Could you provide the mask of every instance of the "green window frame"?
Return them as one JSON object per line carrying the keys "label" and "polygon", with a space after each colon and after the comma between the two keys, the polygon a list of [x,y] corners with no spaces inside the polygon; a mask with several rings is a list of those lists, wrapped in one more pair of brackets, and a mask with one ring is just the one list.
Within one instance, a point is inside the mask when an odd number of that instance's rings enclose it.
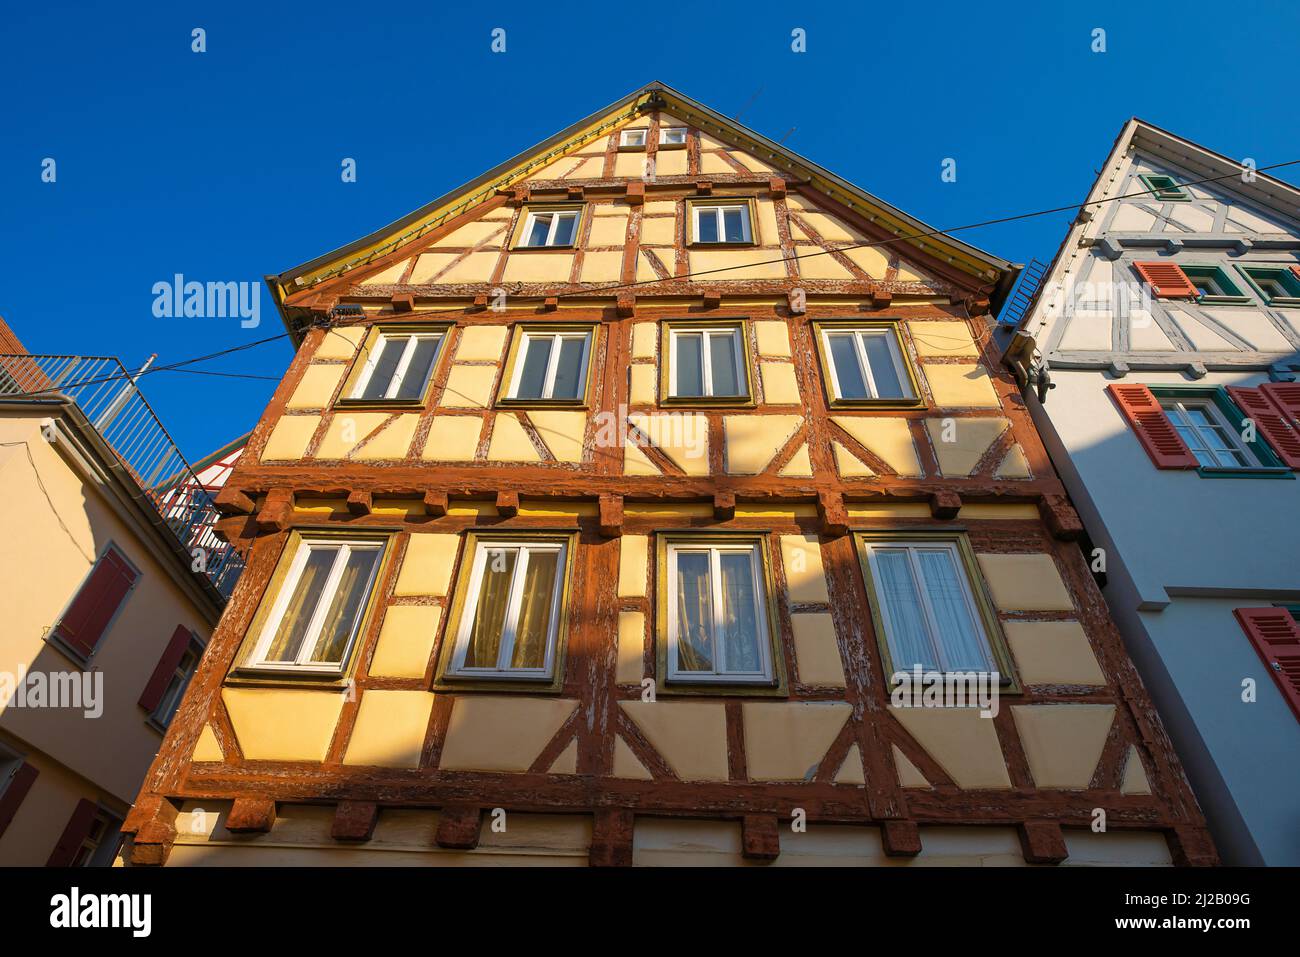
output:
{"label": "green window frame", "polygon": [[1253,455],[1258,464],[1242,466],[1198,466],[1197,473],[1203,478],[1269,478],[1294,479],[1294,474],[1276,455],[1263,437],[1257,431],[1254,440],[1247,441],[1240,432],[1241,424],[1248,416],[1234,403],[1225,387],[1151,386],[1150,390],[1177,429],[1180,423],[1167,407],[1167,403],[1194,403],[1198,405],[1210,405],[1231,433],[1236,444]]}
{"label": "green window frame", "polygon": [[[1300,306],[1300,279],[1292,270],[1290,264],[1236,264],[1236,268],[1266,304],[1275,305]],[[1283,295],[1279,295],[1272,289],[1281,288]]]}
{"label": "green window frame", "polygon": [[1218,265],[1186,265],[1182,267],[1184,272],[1200,294],[1197,302],[1205,304],[1243,304],[1251,302],[1250,297],[1244,294],[1224,268]]}
{"label": "green window frame", "polygon": [[1192,197],[1187,192],[1173,177],[1162,174],[1139,174],[1139,179],[1153,194],[1155,198],[1165,201],[1190,201]]}

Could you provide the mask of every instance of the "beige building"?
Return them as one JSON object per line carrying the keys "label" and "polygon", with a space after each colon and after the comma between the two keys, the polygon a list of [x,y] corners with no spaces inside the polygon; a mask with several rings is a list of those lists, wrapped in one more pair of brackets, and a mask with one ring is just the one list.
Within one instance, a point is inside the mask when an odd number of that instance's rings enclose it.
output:
{"label": "beige building", "polygon": [[0,865],[100,865],[110,863],[120,840],[121,824],[224,605],[240,563],[219,543],[195,549],[211,519],[210,506],[171,500],[161,512],[152,493],[160,478],[188,474],[188,466],[116,360],[27,355],[15,335],[0,321],[0,609]]}

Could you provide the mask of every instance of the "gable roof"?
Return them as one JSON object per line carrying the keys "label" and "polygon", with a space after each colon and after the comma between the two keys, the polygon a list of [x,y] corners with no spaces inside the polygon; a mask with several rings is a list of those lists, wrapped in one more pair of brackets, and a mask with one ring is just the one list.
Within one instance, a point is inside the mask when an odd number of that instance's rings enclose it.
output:
{"label": "gable roof", "polygon": [[[752,151],[764,161],[800,180],[807,180],[827,194],[866,208],[878,226],[901,237],[935,233],[932,227],[801,156],[663,84],[656,81],[638,89],[396,221],[346,245],[279,274],[264,277],[283,320],[296,339],[299,333],[285,312],[286,300],[324,281],[370,263],[416,241],[447,220],[461,215],[495,195],[498,190],[526,178],[530,172],[576,149],[649,109],[663,110],[688,121],[716,137]],[[943,233],[899,241],[944,259],[983,283],[998,282],[991,299],[994,313],[1014,283],[1021,267]]]}

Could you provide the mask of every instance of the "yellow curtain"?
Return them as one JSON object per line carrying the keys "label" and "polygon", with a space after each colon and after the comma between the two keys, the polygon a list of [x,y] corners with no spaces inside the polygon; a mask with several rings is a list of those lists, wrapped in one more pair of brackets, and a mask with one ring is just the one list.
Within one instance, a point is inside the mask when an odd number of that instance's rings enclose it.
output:
{"label": "yellow curtain", "polygon": [[510,586],[518,554],[517,549],[493,549],[486,556],[475,617],[464,661],[465,667],[496,668],[510,594]]}
{"label": "yellow curtain", "polygon": [[531,552],[524,577],[522,601],[511,664],[515,668],[539,668],[544,667],[548,629],[551,616],[558,560],[558,552]]}
{"label": "yellow curtain", "polygon": [[337,548],[312,548],[273,640],[265,656],[265,660],[271,662],[294,661],[299,653],[306,629],[315,610],[328,573],[337,554]]}
{"label": "yellow curtain", "polygon": [[678,559],[677,593],[678,597],[678,671],[711,671],[713,667],[711,651],[711,607],[709,574],[701,568],[692,575],[685,561],[686,555],[680,555]]}
{"label": "yellow curtain", "polygon": [[365,595],[364,585],[379,554],[371,550],[353,550],[341,576],[330,607],[325,618],[312,660],[320,662],[341,662],[355,625],[357,613]]}

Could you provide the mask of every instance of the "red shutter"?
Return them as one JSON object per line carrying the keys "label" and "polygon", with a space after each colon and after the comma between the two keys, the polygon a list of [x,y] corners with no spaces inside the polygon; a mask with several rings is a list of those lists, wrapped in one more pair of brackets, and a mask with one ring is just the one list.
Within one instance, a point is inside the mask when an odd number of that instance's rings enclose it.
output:
{"label": "red shutter", "polygon": [[1179,435],[1165,412],[1147,387],[1140,384],[1111,384],[1106,388],[1158,469],[1193,469],[1198,467],[1198,463]]}
{"label": "red shutter", "polygon": [[1294,276],[1298,279],[1300,279],[1300,265],[1294,265],[1290,267],[1290,269]]}
{"label": "red shutter", "polygon": [[191,632],[183,626],[178,626],[172,636],[162,655],[139,700],[139,705],[150,713],[157,707],[177,667],[189,646],[192,638]]}
{"label": "red shutter", "polygon": [[1134,265],[1142,277],[1152,288],[1157,298],[1198,298],[1199,292],[1180,266],[1170,262],[1135,262]]}
{"label": "red shutter", "polygon": [[1278,408],[1293,428],[1300,429],[1300,382],[1285,383],[1281,382],[1270,382],[1262,384],[1259,388],[1266,398]]}
{"label": "red shutter", "polygon": [[1257,430],[1289,468],[1300,469],[1300,433],[1287,419],[1282,406],[1272,401],[1270,396],[1260,389],[1229,386],[1227,391],[1234,402],[1254,421]]}
{"label": "red shutter", "polygon": [[55,635],[86,655],[91,654],[119,606],[136,579],[136,574],[115,550],[109,549],[95,566],[55,628]]}
{"label": "red shutter", "polygon": [[1300,721],[1300,628],[1287,609],[1272,607],[1234,609],[1234,614],[1296,717]]}
{"label": "red shutter", "polygon": [[0,837],[4,834],[39,773],[33,766],[24,763],[17,769],[0,796]]}
{"label": "red shutter", "polygon": [[81,846],[91,831],[97,810],[97,803],[83,798],[75,808],[63,833],[47,862],[47,867],[67,867],[72,865]]}

